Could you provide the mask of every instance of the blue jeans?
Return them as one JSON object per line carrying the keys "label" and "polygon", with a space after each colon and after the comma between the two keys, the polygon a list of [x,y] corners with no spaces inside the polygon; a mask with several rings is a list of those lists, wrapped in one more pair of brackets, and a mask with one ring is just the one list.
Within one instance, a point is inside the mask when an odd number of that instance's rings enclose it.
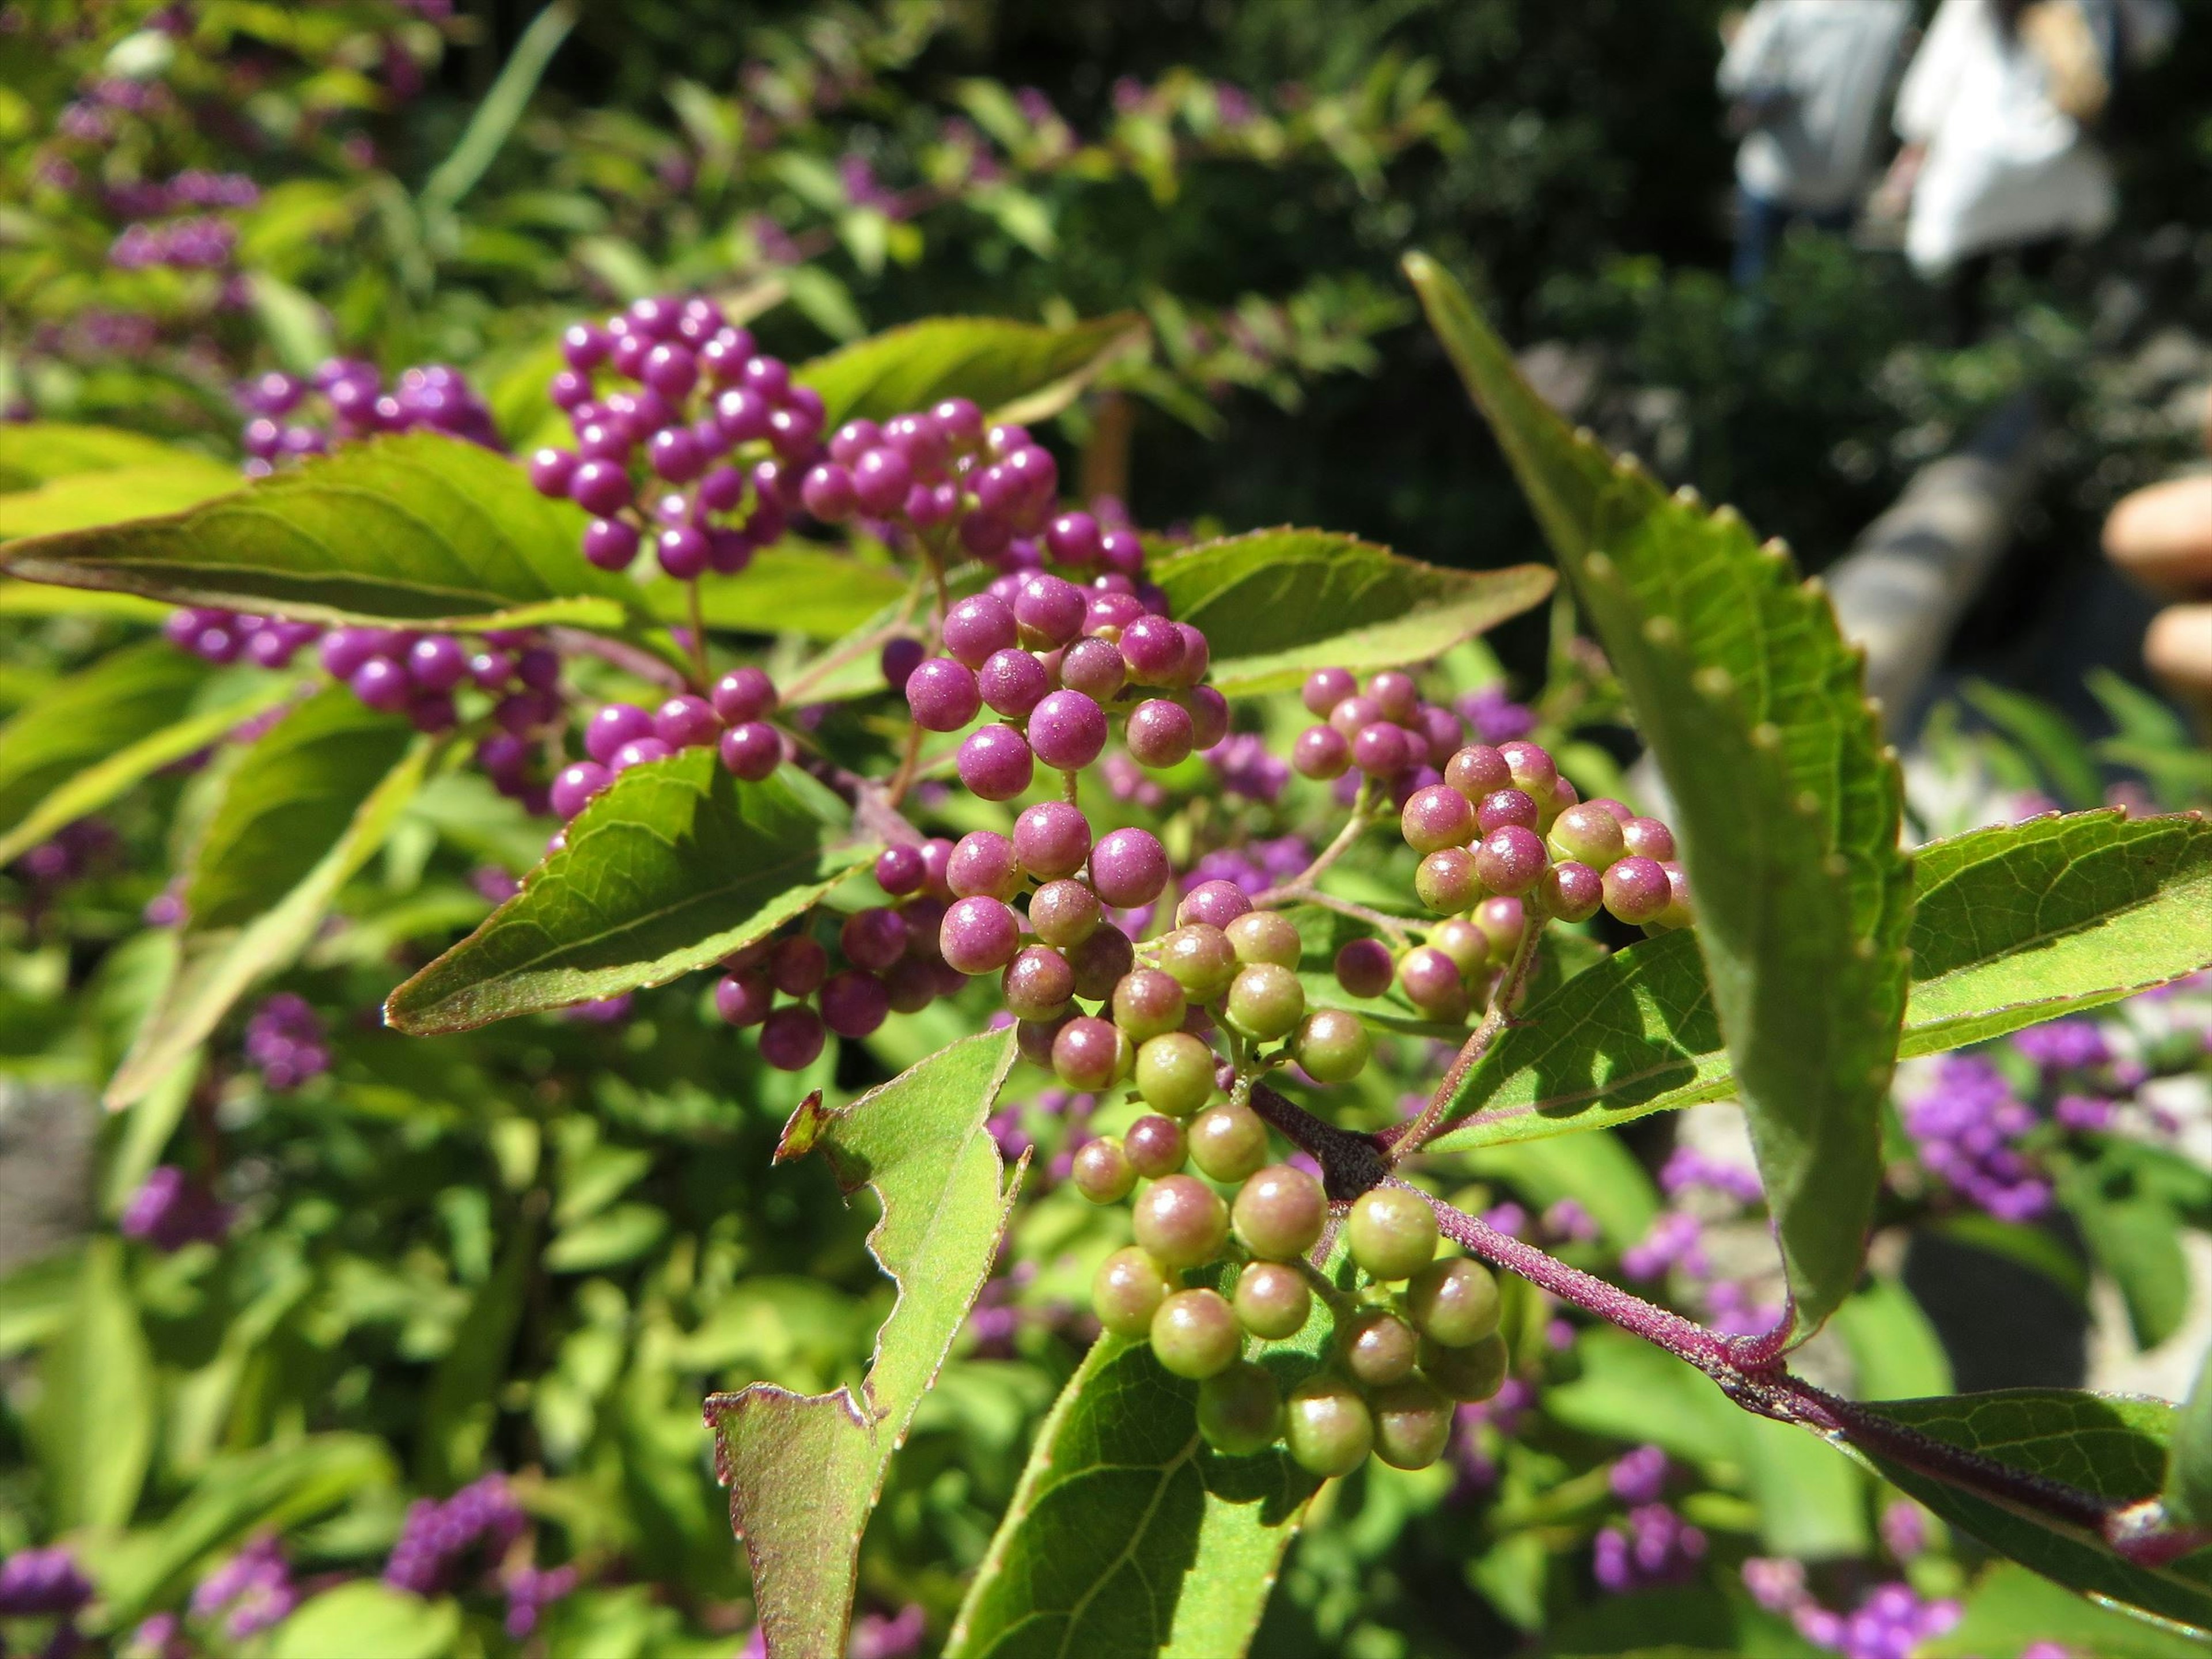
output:
{"label": "blue jeans", "polygon": [[1803,210],[1756,194],[1739,185],[1737,191],[1738,211],[1737,238],[1731,273],[1735,285],[1744,289],[1757,286],[1765,276],[1776,247],[1790,224],[1800,218],[1825,231],[1840,233],[1848,230],[1855,216],[1851,207],[1815,210]]}

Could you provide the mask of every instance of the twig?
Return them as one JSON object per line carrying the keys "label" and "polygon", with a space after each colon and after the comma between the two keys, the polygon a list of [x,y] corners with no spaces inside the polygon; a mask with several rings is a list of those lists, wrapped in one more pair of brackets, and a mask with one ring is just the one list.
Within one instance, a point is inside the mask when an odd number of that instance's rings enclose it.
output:
{"label": "twig", "polygon": [[1262,908],[1279,908],[1295,903],[1308,903],[1364,921],[1389,935],[1396,945],[1404,945],[1410,939],[1407,920],[1328,893],[1316,888],[1291,884],[1269,890],[1255,902]]}
{"label": "twig", "polygon": [[1490,1006],[1482,1021],[1468,1038],[1418,1115],[1393,1140],[1390,1155],[1393,1165],[1418,1152],[1432,1137],[1468,1072],[1483,1057],[1510,1019],[1510,1011],[1534,970],[1547,918],[1534,913],[1531,905],[1512,959],[1493,988]]}
{"label": "twig", "polygon": [[1254,901],[1256,906],[1263,908],[1288,902],[1283,896],[1291,893],[1301,896],[1311,889],[1316,878],[1347,853],[1371,821],[1371,808],[1377,792],[1373,780],[1364,781],[1349,817],[1333,841],[1304,869],[1289,881],[1261,894]]}
{"label": "twig", "polygon": [[691,653],[696,678],[696,690],[703,694],[711,682],[706,641],[707,637],[700,580],[696,576],[686,584],[688,609],[691,637]]}

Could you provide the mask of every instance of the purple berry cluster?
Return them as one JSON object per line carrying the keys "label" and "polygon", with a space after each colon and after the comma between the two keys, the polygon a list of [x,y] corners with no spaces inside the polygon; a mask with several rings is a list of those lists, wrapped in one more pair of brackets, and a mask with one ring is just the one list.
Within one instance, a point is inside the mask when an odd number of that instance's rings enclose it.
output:
{"label": "purple berry cluster", "polygon": [[763,781],[793,752],[790,741],[768,718],[778,704],[776,688],[763,670],[747,665],[718,678],[705,696],[680,693],[652,709],[618,701],[597,708],[584,725],[583,741],[587,758],[570,763],[556,774],[547,799],[550,811],[564,821],[571,819],[622,773],[635,766],[668,758],[686,748],[714,747],[726,769],[743,781]]}
{"label": "purple berry cluster", "polygon": [[678,580],[742,571],[757,550],[778,539],[800,501],[800,481],[822,449],[823,401],[811,388],[794,382],[785,362],[759,351],[750,331],[729,322],[714,301],[697,295],[647,297],[602,323],[577,322],[562,337],[563,367],[549,383],[550,398],[570,422],[574,446],[541,447],[528,459],[530,480],[544,495],[571,500],[592,516],[581,542],[585,557],[604,570],[627,570],[649,534],[661,569]]}
{"label": "purple berry cluster", "polygon": [[157,267],[181,270],[221,270],[230,264],[237,246],[238,228],[231,221],[210,216],[198,215],[154,222],[136,222],[126,227],[114,240],[108,252],[109,263],[118,270],[139,270]]}
{"label": "purple berry cluster", "polygon": [[382,1575],[385,1583],[427,1597],[453,1588],[462,1564],[472,1557],[488,1564],[498,1562],[525,1531],[526,1517],[503,1475],[494,1472],[468,1485],[443,1502],[422,1498],[410,1504]]}
{"label": "purple berry cluster", "polygon": [[[1770,1611],[1788,1615],[1804,1640],[1846,1659],[1910,1659],[1922,1644],[1950,1631],[1964,1614],[1960,1603],[1946,1599],[1925,1600],[1903,1582],[1883,1583],[1869,1591],[1849,1614],[1820,1606],[1807,1588],[1803,1566],[1796,1561],[1755,1558],[1744,1563],[1742,1580],[1754,1600]],[[2022,1651],[2021,1659],[2030,1659],[2033,1647]],[[2039,1644],[2049,1656],[2051,1646]]]}
{"label": "purple berry cluster", "polygon": [[2038,1114],[2015,1095],[1998,1068],[1982,1054],[1949,1054],[1936,1062],[1930,1087],[1902,1103],[1902,1122],[1925,1168],[1966,1201],[2002,1220],[2028,1223],[2045,1214],[2053,1199],[2050,1181],[2021,1143],[2039,1127]]}
{"label": "purple berry cluster", "polygon": [[196,1586],[189,1607],[193,1617],[207,1621],[220,1619],[222,1633],[232,1641],[243,1642],[277,1624],[291,1613],[303,1597],[293,1578],[277,1538],[264,1534],[253,1539],[245,1548]]}
{"label": "purple berry cluster", "polygon": [[92,1601],[94,1587],[66,1546],[25,1548],[0,1560],[0,1618],[71,1618]]}
{"label": "purple berry cluster", "polygon": [[275,671],[289,666],[301,650],[323,637],[324,629],[315,624],[206,607],[183,607],[171,612],[162,625],[165,635],[174,646],[218,665],[240,660]]}
{"label": "purple berry cluster", "polygon": [[241,432],[248,476],[267,476],[280,462],[327,453],[335,444],[416,429],[440,432],[495,450],[502,447],[488,407],[459,370],[441,364],[410,367],[388,388],[376,366],[356,359],[331,359],[320,365],[307,380],[274,371],[259,376],[240,389],[236,399],[247,417]]}
{"label": "purple berry cluster", "polygon": [[125,1237],[145,1242],[163,1253],[172,1253],[194,1243],[222,1243],[228,1236],[231,1212],[208,1189],[177,1166],[161,1165],[151,1171],[126,1204],[118,1225]]}
{"label": "purple berry cluster", "polygon": [[1662,1502],[1637,1504],[1620,1524],[1609,1525],[1597,1533],[1593,1547],[1593,1573],[1601,1590],[1616,1595],[1686,1583],[1695,1577],[1708,1552],[1705,1534]]}
{"label": "purple berry cluster", "polygon": [[243,1038],[246,1060],[259,1071],[264,1086],[273,1092],[291,1092],[329,1069],[331,1058],[321,1019],[305,998],[292,993],[279,993],[266,999],[249,1018]]}

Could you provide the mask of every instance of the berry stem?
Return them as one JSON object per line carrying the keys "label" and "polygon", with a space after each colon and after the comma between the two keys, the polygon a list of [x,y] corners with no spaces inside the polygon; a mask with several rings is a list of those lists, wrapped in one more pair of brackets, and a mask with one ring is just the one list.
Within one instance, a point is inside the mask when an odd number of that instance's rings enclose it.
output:
{"label": "berry stem", "polygon": [[924,739],[924,730],[919,722],[910,721],[903,745],[899,766],[886,788],[888,804],[894,808],[901,807],[917,773]]}
{"label": "berry stem", "polygon": [[1374,805],[1379,790],[1372,779],[1363,781],[1347,819],[1333,841],[1304,869],[1289,881],[1261,894],[1254,902],[1261,908],[1311,896],[1316,879],[1346,854],[1375,818]]}
{"label": "berry stem", "polygon": [[1405,919],[1334,896],[1316,888],[1293,884],[1271,890],[1255,902],[1257,908],[1278,908],[1297,903],[1307,903],[1364,921],[1389,937],[1396,947],[1404,948],[1411,940]]}
{"label": "berry stem", "polygon": [[693,690],[703,694],[711,683],[711,672],[707,654],[706,629],[700,580],[695,576],[686,584],[688,612],[690,634],[690,652],[695,678]]}
{"label": "berry stem", "polygon": [[906,631],[927,589],[925,579],[917,575],[895,615],[880,627],[848,639],[814,659],[780,685],[780,700],[785,707],[794,706],[808,701],[806,694],[848,664],[861,657],[879,653],[888,641]]}
{"label": "berry stem", "polygon": [[1483,1057],[1510,1020],[1510,1008],[1526,987],[1538,959],[1540,938],[1547,919],[1537,914],[1528,920],[1510,963],[1498,981],[1483,1020],[1468,1038],[1417,1116],[1393,1139],[1389,1156],[1394,1166],[1419,1150],[1433,1136],[1468,1072]]}

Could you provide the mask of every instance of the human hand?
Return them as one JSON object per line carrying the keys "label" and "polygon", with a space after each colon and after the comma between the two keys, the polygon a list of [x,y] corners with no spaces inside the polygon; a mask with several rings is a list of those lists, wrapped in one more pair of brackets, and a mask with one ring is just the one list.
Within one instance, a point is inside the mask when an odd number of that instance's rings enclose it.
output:
{"label": "human hand", "polygon": [[[2158,678],[2198,696],[2212,697],[2212,474],[2196,474],[2143,488],[2122,499],[2108,518],[2104,531],[2104,550],[2118,566],[2154,589],[2183,601],[2171,605],[2154,619],[2145,637],[2145,662]],[[2207,450],[2212,450],[2212,403],[2207,403]]]}

